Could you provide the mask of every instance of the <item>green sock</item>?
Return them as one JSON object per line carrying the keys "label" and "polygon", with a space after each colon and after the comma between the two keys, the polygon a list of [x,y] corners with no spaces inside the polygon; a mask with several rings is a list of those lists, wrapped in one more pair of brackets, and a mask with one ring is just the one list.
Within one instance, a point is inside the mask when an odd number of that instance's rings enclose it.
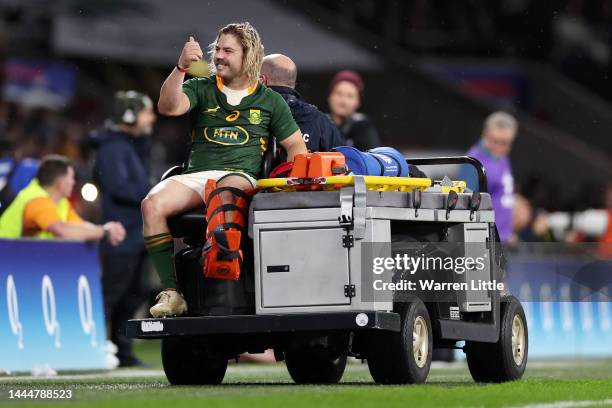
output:
{"label": "green sock", "polygon": [[172,288],[177,288],[176,276],[175,272],[173,256],[174,250],[174,245],[172,236],[168,233],[160,234],[144,237],[145,245],[151,260],[159,276],[163,289]]}

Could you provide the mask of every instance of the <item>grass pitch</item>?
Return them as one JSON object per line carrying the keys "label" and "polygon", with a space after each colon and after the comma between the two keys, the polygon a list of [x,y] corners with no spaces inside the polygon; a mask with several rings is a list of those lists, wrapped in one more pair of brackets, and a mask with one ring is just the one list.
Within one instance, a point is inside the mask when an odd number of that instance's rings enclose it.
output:
{"label": "grass pitch", "polygon": [[[253,407],[257,406],[291,408],[322,406],[345,407],[495,407],[564,408],[594,406],[612,406],[612,360],[530,360],[524,380],[512,383],[483,385],[473,383],[465,364],[441,365],[434,363],[427,384],[412,386],[382,386],[373,384],[366,364],[350,363],[341,383],[333,386],[299,386],[293,384],[283,364],[265,365],[246,364],[230,365],[223,386],[171,387],[163,375],[159,359],[159,342],[138,342],[138,355],[152,367],[146,370],[117,370],[111,373],[94,373],[47,379],[34,379],[26,377],[0,378],[0,406],[107,407],[144,407],[161,406],[171,408],[200,406],[207,407]],[[73,394],[72,400],[57,401],[39,400],[9,400],[9,389],[71,389]]]}

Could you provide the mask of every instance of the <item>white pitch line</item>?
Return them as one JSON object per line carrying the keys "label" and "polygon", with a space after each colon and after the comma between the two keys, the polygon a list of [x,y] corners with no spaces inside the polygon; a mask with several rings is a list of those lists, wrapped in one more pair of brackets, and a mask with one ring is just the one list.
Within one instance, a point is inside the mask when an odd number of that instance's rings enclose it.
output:
{"label": "white pitch line", "polygon": [[[117,370],[111,370],[92,373],[74,374],[60,374],[52,376],[10,375],[12,376],[0,376],[0,384],[3,382],[24,381],[65,380],[102,379],[132,378],[137,377],[165,377],[164,370],[154,370],[132,369],[125,370],[119,369]],[[271,364],[267,365],[255,364],[229,364],[227,371],[228,374],[233,374],[251,376],[255,376],[263,374],[274,374],[286,371],[285,364]]]}
{"label": "white pitch line", "polygon": [[578,408],[582,407],[603,406],[612,406],[612,399],[607,399],[605,400],[588,400],[566,401],[557,401],[549,403],[541,403],[507,407],[508,408]]}
{"label": "white pitch line", "polygon": [[165,377],[164,371],[160,370],[114,370],[112,371],[83,374],[72,374],[64,375],[60,374],[53,376],[32,376],[26,375],[14,376],[0,377],[0,383],[5,382],[17,381],[58,380],[72,380],[95,379],[133,378],[134,377]]}
{"label": "white pitch line", "polygon": [[246,374],[269,374],[276,373],[287,370],[284,364],[233,364],[228,366],[227,373]]}

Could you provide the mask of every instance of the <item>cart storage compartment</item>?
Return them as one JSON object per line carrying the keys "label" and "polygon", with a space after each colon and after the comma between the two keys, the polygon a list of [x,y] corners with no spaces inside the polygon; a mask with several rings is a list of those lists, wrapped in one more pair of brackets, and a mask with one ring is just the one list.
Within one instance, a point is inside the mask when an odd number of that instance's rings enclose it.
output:
{"label": "cart storage compartment", "polygon": [[350,304],[350,298],[344,296],[344,286],[349,284],[349,261],[348,250],[342,246],[342,237],[345,232],[340,228],[311,228],[313,229],[265,230],[260,232],[260,262],[262,297],[261,296],[262,308],[306,306],[341,305]]}
{"label": "cart storage compartment", "polygon": [[[251,203],[250,234],[254,238],[256,261],[255,276],[256,314],[321,312],[345,310],[393,310],[392,298],[374,299],[363,292],[362,269],[362,243],[391,243],[393,225],[405,225],[405,234],[410,238],[416,238],[418,226],[434,232],[429,239],[433,242],[456,243],[457,256],[477,255],[460,243],[475,242],[486,250],[489,224],[495,221],[489,194],[481,193],[480,207],[472,209],[472,195],[467,193],[454,193],[458,201],[450,208],[446,208],[449,194],[442,191],[440,186],[429,188],[418,194],[413,191],[383,191],[367,190],[362,182],[335,190],[267,192],[257,194]],[[448,293],[448,301],[460,307],[461,312],[482,312],[491,310],[491,299],[488,291],[471,291],[466,287],[465,293]],[[451,270],[445,280],[464,282],[474,278],[489,279],[492,269],[487,265],[483,271],[467,271],[461,276]],[[472,228],[463,226],[477,224]]]}
{"label": "cart storage compartment", "polygon": [[[475,258],[482,257],[486,252],[488,255],[489,225],[484,223],[467,223],[462,225],[465,245],[465,257]],[[461,312],[482,312],[491,310],[491,293],[487,290],[470,290],[464,291],[457,291],[457,299]],[[475,268],[469,269],[464,274],[455,274],[456,281],[466,283],[471,287],[473,281],[475,283],[480,281],[487,282],[491,281],[492,276],[491,271],[491,259],[487,257],[482,269]]]}

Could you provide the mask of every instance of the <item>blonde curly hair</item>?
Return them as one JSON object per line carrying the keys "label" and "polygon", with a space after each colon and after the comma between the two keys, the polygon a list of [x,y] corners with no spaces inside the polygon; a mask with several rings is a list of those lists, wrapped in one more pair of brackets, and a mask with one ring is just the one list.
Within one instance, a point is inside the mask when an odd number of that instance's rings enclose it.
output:
{"label": "blonde curly hair", "polygon": [[226,34],[233,34],[241,44],[243,52],[242,69],[242,73],[246,75],[251,84],[259,80],[262,63],[264,55],[264,48],[257,30],[247,21],[242,23],[235,23],[229,24],[219,30],[218,34],[214,42],[209,45],[208,50],[210,65],[210,69],[212,73],[216,73],[213,56],[218,42],[221,35]]}

